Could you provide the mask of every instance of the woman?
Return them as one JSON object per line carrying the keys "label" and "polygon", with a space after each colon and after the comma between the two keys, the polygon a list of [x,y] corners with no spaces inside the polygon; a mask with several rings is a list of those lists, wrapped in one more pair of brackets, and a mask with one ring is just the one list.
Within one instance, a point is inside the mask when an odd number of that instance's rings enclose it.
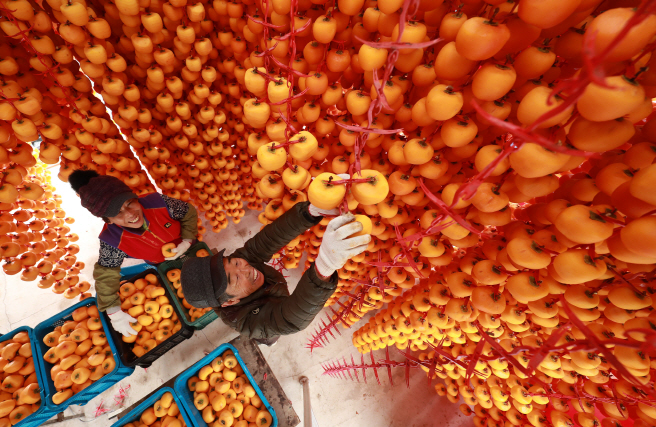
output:
{"label": "woman", "polygon": [[[81,204],[93,215],[102,218],[106,224],[99,236],[100,242],[99,260],[95,265],[93,274],[99,311],[107,312],[115,330],[126,336],[135,335],[136,331],[129,325],[137,320],[121,310],[118,293],[120,285],[120,266],[126,257],[142,259],[151,264],[156,264],[179,257],[190,247],[197,234],[197,210],[190,204],[155,192],[137,197],[126,184],[119,179],[111,176],[103,176],[92,170],[78,170],[69,175],[69,183],[81,199]],[[176,255],[165,258],[162,252],[162,246],[167,243],[173,243],[178,246],[172,250]]]}

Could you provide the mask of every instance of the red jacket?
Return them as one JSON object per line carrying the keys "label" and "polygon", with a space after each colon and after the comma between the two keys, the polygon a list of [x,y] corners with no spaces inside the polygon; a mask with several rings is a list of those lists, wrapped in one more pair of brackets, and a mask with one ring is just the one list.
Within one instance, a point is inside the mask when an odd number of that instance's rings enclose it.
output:
{"label": "red jacket", "polygon": [[142,207],[146,229],[133,229],[125,228],[112,224],[106,224],[99,236],[100,240],[123,251],[130,257],[144,260],[155,265],[165,261],[161,248],[166,243],[174,242],[177,246],[182,240],[180,222],[171,218],[165,202],[158,193],[151,193],[137,199]]}

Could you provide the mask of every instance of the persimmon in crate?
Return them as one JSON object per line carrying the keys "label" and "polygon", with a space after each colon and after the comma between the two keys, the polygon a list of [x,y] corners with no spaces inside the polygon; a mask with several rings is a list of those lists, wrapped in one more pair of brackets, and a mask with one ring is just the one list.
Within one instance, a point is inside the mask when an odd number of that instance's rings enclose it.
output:
{"label": "persimmon in crate", "polygon": [[[193,322],[200,318],[208,312],[212,310],[212,308],[203,308],[201,309],[194,307],[185,299],[182,287],[181,286],[180,278],[181,270],[179,269],[172,269],[166,272],[167,278],[172,285],[176,292],[177,297],[181,300],[183,306],[189,311],[190,321]],[[198,251],[199,252],[203,251],[208,252],[203,249]]]}
{"label": "persimmon in crate", "polygon": [[0,426],[4,427],[16,424],[37,410],[41,405],[40,389],[37,378],[28,332],[23,331],[16,334],[10,339],[0,343]]}
{"label": "persimmon in crate", "polygon": [[156,275],[148,273],[145,277],[122,283],[119,292],[121,303],[121,308],[138,320],[130,326],[138,333],[128,337],[123,336],[122,340],[127,343],[134,343],[132,351],[137,357],[141,357],[181,329],[182,325],[174,309],[166,295],[166,291],[160,284]]}
{"label": "persimmon in crate", "polygon": [[49,373],[57,391],[52,397],[53,404],[59,405],[74,395],[85,389],[104,376],[114,370],[116,363],[96,306],[92,305],[88,307],[81,307],[73,311],[72,319],[57,327],[43,338],[44,344],[50,348],[43,356],[44,360],[54,365]]}
{"label": "persimmon in crate", "polygon": [[202,414],[202,418],[208,425],[217,426],[249,427],[253,426],[268,427],[272,422],[272,416],[263,404],[255,389],[250,383],[233,352],[228,350],[207,365],[202,367],[196,376],[189,378],[187,385],[188,389],[193,392],[194,400],[194,405]]}
{"label": "persimmon in crate", "polygon": [[122,427],[143,427],[156,425],[162,427],[186,427],[187,425],[179,408],[175,401],[173,396],[170,392],[166,392],[153,405],[141,413],[138,420],[126,424]]}

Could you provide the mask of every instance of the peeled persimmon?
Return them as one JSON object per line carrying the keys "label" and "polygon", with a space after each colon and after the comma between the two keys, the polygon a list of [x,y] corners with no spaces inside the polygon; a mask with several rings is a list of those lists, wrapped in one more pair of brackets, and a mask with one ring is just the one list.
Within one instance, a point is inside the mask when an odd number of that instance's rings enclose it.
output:
{"label": "peeled persimmon", "polygon": [[581,0],[551,0],[547,1],[533,0],[529,0],[519,5],[517,12],[519,17],[525,22],[542,29],[553,27],[563,21],[573,13],[580,6]]}
{"label": "peeled persimmon", "polygon": [[587,86],[583,94],[576,103],[577,109],[581,116],[590,121],[604,121],[617,119],[622,117],[634,110],[644,100],[645,96],[644,88],[639,83],[624,76],[613,76],[604,78],[605,88],[592,82]]}
{"label": "peeled persimmon", "polygon": [[[534,88],[528,93],[524,97],[521,101],[517,110],[517,118],[523,125],[533,125],[541,117],[557,107],[565,101],[557,95],[551,98],[552,90],[547,87],[539,86]],[[564,121],[570,116],[573,110],[571,106],[556,114],[547,120],[541,121],[537,128],[539,129],[551,127]]]}
{"label": "peeled persimmon", "polygon": [[258,161],[263,168],[269,171],[273,171],[283,167],[287,159],[287,152],[282,148],[276,148],[279,144],[274,141],[273,142],[260,146],[257,152],[257,157]]}
{"label": "peeled persimmon", "polygon": [[457,80],[469,74],[473,69],[476,61],[468,59],[463,56],[457,51],[455,41],[450,41],[439,50],[434,62],[434,68],[436,77],[447,80]]}
{"label": "peeled persimmon", "polygon": [[549,271],[556,280],[562,283],[569,284],[578,284],[599,278],[606,272],[607,267],[604,261],[593,258],[586,250],[578,249],[570,249],[558,255],[554,258],[552,263],[549,267]]}
{"label": "peeled persimmon", "polygon": [[507,26],[492,20],[488,20],[482,17],[473,17],[468,19],[462,24],[458,30],[455,41],[458,52],[468,59],[476,61],[490,58],[496,54],[510,38],[510,32]]}
{"label": "peeled persimmon", "polygon": [[308,198],[312,204],[322,209],[332,209],[338,206],[346,194],[346,188],[344,184],[333,184],[330,182],[342,180],[338,176],[327,172],[319,175],[312,181],[308,189]]}
{"label": "peeled persimmon", "polygon": [[472,91],[475,97],[483,101],[493,101],[501,98],[508,93],[513,86],[515,82],[517,75],[515,70],[512,66],[494,62],[486,62],[475,73],[472,80]]}
{"label": "peeled persimmon", "polygon": [[603,216],[596,210],[592,207],[581,205],[574,205],[563,210],[556,218],[554,223],[557,229],[571,240],[578,243],[596,243],[604,240],[612,235],[614,227],[613,223],[605,220]]}
{"label": "peeled persimmon", "polygon": [[621,286],[619,287],[615,287],[609,292],[607,297],[613,304],[622,309],[629,310],[640,310],[652,305],[652,299],[646,292],[642,292],[627,286]]}
{"label": "peeled persimmon", "polygon": [[382,173],[372,169],[364,169],[353,175],[353,179],[361,180],[365,179],[367,182],[356,182],[351,187],[351,191],[355,199],[360,203],[367,205],[374,205],[383,201],[387,196],[389,189],[388,181]]}
{"label": "peeled persimmon", "polygon": [[656,257],[656,250],[654,250],[654,241],[656,234],[656,217],[652,216],[646,216],[633,220],[621,229],[620,236],[622,242],[628,250],[637,254],[647,257]]}
{"label": "peeled persimmon", "polygon": [[454,90],[453,86],[449,86],[442,84],[438,84],[431,89],[426,98],[426,111],[430,117],[435,120],[447,120],[455,116],[463,108],[463,97],[461,92]]}
{"label": "peeled persimmon", "polygon": [[[593,44],[594,48],[593,52],[598,54],[604,51],[624,28],[626,24],[632,17],[635,13],[635,9],[628,8],[616,8],[608,10],[594,18],[587,27],[584,39],[584,43],[594,35]],[[606,57],[607,61],[616,62],[628,59],[635,55],[649,42],[656,32],[656,16],[650,15],[637,25],[629,29],[627,36],[614,46]]]}
{"label": "peeled persimmon", "polygon": [[509,159],[510,166],[521,176],[529,178],[534,178],[548,175],[557,171],[569,160],[569,156],[561,153],[551,151],[537,144],[528,142],[522,145],[520,149],[510,154]]}
{"label": "peeled persimmon", "polygon": [[542,281],[540,277],[531,273],[522,272],[510,277],[507,282],[506,287],[513,297],[522,302],[529,303],[532,301],[537,301],[549,295],[549,290],[546,284]]}

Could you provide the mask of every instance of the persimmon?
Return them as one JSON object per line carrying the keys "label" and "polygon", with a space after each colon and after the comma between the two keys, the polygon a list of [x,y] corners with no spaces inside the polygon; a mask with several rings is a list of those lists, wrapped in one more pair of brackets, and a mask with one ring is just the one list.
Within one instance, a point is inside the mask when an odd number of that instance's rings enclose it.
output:
{"label": "persimmon", "polygon": [[611,236],[614,228],[613,223],[606,221],[602,215],[594,209],[583,205],[574,205],[563,210],[556,218],[554,224],[558,230],[570,239],[578,243],[596,243],[604,240]]}
{"label": "persimmon", "polygon": [[390,191],[394,194],[401,196],[408,194],[415,188],[417,184],[415,178],[411,176],[405,174],[400,171],[395,171],[390,175],[388,183],[390,187]]}
{"label": "persimmon", "polygon": [[518,16],[525,22],[542,29],[550,28],[555,26],[569,17],[573,12],[577,10],[581,3],[579,0],[572,1],[556,0],[546,2],[534,1],[530,1],[518,8]]}
{"label": "persimmon", "polygon": [[648,189],[652,184],[656,176],[656,168],[649,165],[636,173],[630,183],[629,190],[631,195],[647,203],[654,204],[656,201],[656,197],[653,197]]}
{"label": "persimmon", "polygon": [[285,164],[287,157],[286,151],[281,148],[276,148],[277,144],[275,141],[268,144],[263,145],[258,149],[257,154],[259,164],[264,168],[269,171],[277,170]]}
{"label": "persimmon", "polygon": [[426,111],[431,118],[435,120],[447,120],[455,116],[463,108],[463,98],[462,93],[454,90],[453,87],[441,84],[439,84],[431,89],[426,98]]}
{"label": "persimmon", "polygon": [[654,234],[656,223],[656,217],[650,216],[646,216],[633,220],[620,230],[620,238],[625,247],[631,252],[650,258],[656,256],[656,252],[653,245]]}
{"label": "persimmon", "polygon": [[591,121],[604,121],[617,119],[622,117],[632,111],[643,101],[645,96],[644,89],[640,84],[624,76],[614,76],[603,79],[607,87],[602,87],[594,83],[590,83],[586,88],[583,94],[576,104],[578,112],[585,118]]}
{"label": "persimmon", "polygon": [[[569,156],[560,153],[554,152],[542,147],[537,144],[528,142],[522,145],[520,149],[509,156],[509,162],[511,167],[520,175],[527,178],[535,178],[548,175],[557,171],[569,160]],[[540,159],[536,164],[535,160]]]}
{"label": "persimmon", "polygon": [[651,305],[652,301],[651,297],[645,293],[640,292],[628,287],[616,287],[611,289],[607,297],[613,304],[622,309],[629,310],[639,310],[647,307]]}
{"label": "persimmon", "polygon": [[448,14],[440,21],[439,31],[438,33],[441,38],[449,42],[454,41],[460,28],[468,19],[467,15],[461,12],[454,13]]}
{"label": "persimmon", "polygon": [[455,41],[457,50],[466,58],[475,61],[488,59],[496,54],[510,38],[510,32],[506,25],[480,17],[473,17],[468,19],[462,24],[458,30]]}
{"label": "persimmon", "polygon": [[590,121],[582,117],[578,117],[573,123],[568,134],[569,141],[577,148],[584,151],[599,152],[603,152],[615,149],[631,139],[635,133],[635,129],[629,121],[622,118],[602,122],[596,121]]}
{"label": "persimmon", "polygon": [[539,300],[546,297],[549,293],[549,289],[539,276],[529,273],[520,273],[509,277],[506,287],[513,297],[517,299],[518,301],[528,303]]}
{"label": "persimmon", "polygon": [[292,157],[301,162],[309,159],[318,151],[318,141],[310,132],[302,131],[290,138],[290,143],[292,143],[289,150]]}
{"label": "persimmon", "polygon": [[[551,89],[539,86],[532,89],[520,102],[517,112],[517,117],[520,122],[525,125],[530,125],[534,123],[543,115],[554,109],[564,102],[561,98],[557,95],[550,100],[551,93]],[[536,128],[545,128],[550,127],[562,122],[572,114],[573,107],[569,107],[550,118],[540,123]]]}
{"label": "persimmon", "polygon": [[263,128],[269,118],[271,111],[271,109],[268,104],[260,102],[254,99],[249,99],[244,105],[244,114],[250,125],[256,128]]}
{"label": "persimmon", "polygon": [[562,283],[571,284],[577,284],[596,279],[602,276],[606,271],[607,267],[605,262],[592,258],[585,250],[577,249],[570,249],[554,257],[549,269],[555,279]]}
{"label": "persimmon", "polygon": [[477,70],[473,77],[472,84],[472,91],[475,97],[483,101],[493,101],[502,97],[507,94],[514,85],[517,75],[515,69],[511,66],[493,62],[486,62]]}
{"label": "persimmon", "polygon": [[346,187],[342,184],[331,184],[331,181],[337,181],[341,178],[331,173],[321,173],[311,183],[308,189],[308,197],[311,203],[322,209],[332,209],[339,205],[346,193]]}
{"label": "persimmon", "polygon": [[411,164],[420,165],[425,163],[429,161],[433,156],[434,152],[432,147],[428,144],[427,144],[425,139],[414,138],[406,142],[403,146],[403,151],[405,159]]}
{"label": "persimmon", "polygon": [[640,217],[643,215],[656,209],[655,205],[646,202],[634,196],[633,195],[630,190],[632,181],[626,181],[617,186],[611,195],[611,203],[618,208],[620,212],[633,219]]}
{"label": "persimmon", "polygon": [[506,309],[506,302],[504,297],[493,288],[489,287],[478,287],[473,290],[471,301],[473,306],[482,312],[493,314],[500,314]]}
{"label": "persimmon", "polygon": [[470,143],[476,136],[478,132],[478,127],[475,121],[467,119],[462,120],[457,117],[454,117],[445,121],[440,130],[440,135],[445,145],[449,147],[461,147]]}
{"label": "persimmon", "polygon": [[533,79],[538,78],[546,73],[552,66],[556,59],[556,54],[547,47],[540,47],[530,46],[519,53],[515,59],[513,65],[516,71],[519,76],[528,79]]}
{"label": "persimmon", "polygon": [[465,76],[471,72],[476,62],[476,61],[468,59],[458,53],[456,46],[454,41],[450,41],[439,50],[434,62],[434,68],[436,77],[447,80],[457,80]]}
{"label": "persimmon", "polygon": [[452,298],[446,303],[445,308],[445,313],[450,317],[457,321],[463,321],[471,317],[472,313],[472,308],[469,304],[468,300],[461,298]]}
{"label": "persimmon", "polygon": [[507,249],[509,258],[516,264],[525,268],[536,269],[546,268],[551,262],[551,257],[542,249],[538,243],[530,239],[520,237],[511,240],[508,242]]}
{"label": "persimmon", "polygon": [[356,182],[351,187],[351,191],[355,199],[360,203],[367,205],[374,205],[383,201],[387,196],[389,189],[389,184],[385,176],[376,170],[368,169],[364,169],[353,175],[353,179],[359,180],[366,179],[366,182]]}
{"label": "persimmon", "polygon": [[[614,8],[604,12],[590,22],[586,30],[586,34],[584,38],[584,42],[591,38],[595,33],[593,44],[594,48],[594,53],[598,54],[606,49],[618,34],[624,27],[626,23],[636,12],[630,8]],[[611,49],[606,58],[608,61],[615,62],[625,60],[632,57],[636,54],[646,45],[656,32],[656,22],[655,17],[649,16],[639,24],[629,30],[627,36]]]}

